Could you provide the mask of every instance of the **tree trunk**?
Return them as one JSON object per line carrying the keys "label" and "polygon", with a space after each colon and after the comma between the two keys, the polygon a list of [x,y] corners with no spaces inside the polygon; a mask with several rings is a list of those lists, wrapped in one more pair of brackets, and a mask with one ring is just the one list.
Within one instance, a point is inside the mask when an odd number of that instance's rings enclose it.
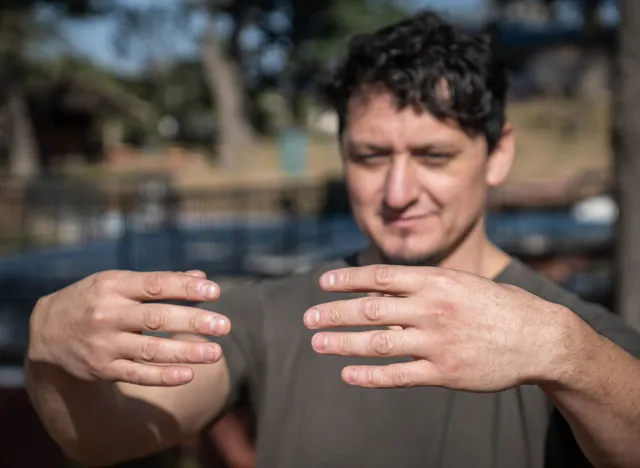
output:
{"label": "tree trunk", "polygon": [[218,153],[224,170],[236,171],[240,169],[242,156],[245,150],[251,147],[254,141],[254,135],[245,113],[245,100],[243,82],[240,71],[233,62],[225,57],[216,34],[213,15],[210,15],[208,27],[203,40],[202,51],[202,57],[205,73],[212,99],[216,106],[218,149]]}
{"label": "tree trunk", "polygon": [[307,122],[304,104],[304,94],[301,87],[295,70],[289,84],[289,88],[287,91],[289,104],[290,122],[294,127],[305,127]]}
{"label": "tree trunk", "polygon": [[32,121],[27,103],[20,87],[13,87],[8,98],[8,106],[11,132],[10,139],[10,151],[9,155],[10,175],[12,177],[26,179],[34,176],[39,173],[39,153]]}
{"label": "tree trunk", "polygon": [[638,245],[640,237],[640,131],[640,70],[640,0],[622,0],[620,6],[621,10],[616,68],[613,89],[613,134],[615,179],[617,184],[616,193],[621,213],[617,225],[617,236],[614,280],[615,296],[615,310],[640,331],[640,249]]}

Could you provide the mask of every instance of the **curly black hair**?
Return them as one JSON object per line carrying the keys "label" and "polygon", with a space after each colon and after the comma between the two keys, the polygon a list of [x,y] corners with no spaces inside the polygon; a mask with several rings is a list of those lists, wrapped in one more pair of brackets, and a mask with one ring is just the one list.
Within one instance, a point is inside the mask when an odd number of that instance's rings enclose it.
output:
{"label": "curly black hair", "polygon": [[489,152],[493,151],[502,135],[505,118],[505,104],[508,87],[507,69],[498,56],[488,36],[467,34],[431,11],[424,11],[395,24],[369,34],[358,35],[350,39],[347,56],[323,85],[322,94],[338,114],[340,135],[344,131],[348,102],[353,95],[370,87],[382,89],[395,97],[398,107],[415,106],[428,111],[439,119],[454,118],[466,132],[485,135]]}

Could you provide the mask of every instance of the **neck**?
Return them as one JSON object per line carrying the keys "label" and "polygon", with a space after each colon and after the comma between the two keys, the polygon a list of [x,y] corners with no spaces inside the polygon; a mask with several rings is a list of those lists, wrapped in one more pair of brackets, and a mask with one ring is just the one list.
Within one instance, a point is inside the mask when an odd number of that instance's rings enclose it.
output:
{"label": "neck", "polygon": [[[490,242],[486,235],[483,216],[458,244],[442,258],[431,266],[464,271],[492,279],[508,266],[511,257]],[[359,262],[365,265],[369,264],[382,263],[382,256],[377,248],[371,246],[359,255]]]}

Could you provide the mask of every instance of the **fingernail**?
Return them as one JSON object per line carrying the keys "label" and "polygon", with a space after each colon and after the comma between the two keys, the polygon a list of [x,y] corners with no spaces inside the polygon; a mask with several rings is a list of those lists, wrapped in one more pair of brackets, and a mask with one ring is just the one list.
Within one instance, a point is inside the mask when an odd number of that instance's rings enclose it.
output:
{"label": "fingernail", "polygon": [[317,334],[313,337],[312,342],[312,344],[314,348],[318,351],[322,351],[326,349],[328,344],[328,337],[325,335]]}
{"label": "fingernail", "polygon": [[205,361],[212,362],[215,360],[216,356],[216,351],[215,347],[211,346],[203,346],[201,349],[202,359]]}
{"label": "fingernail", "polygon": [[334,285],[336,280],[336,276],[334,273],[330,273],[324,275],[322,280],[325,286],[326,286],[330,287]]}
{"label": "fingernail", "polygon": [[217,285],[215,285],[211,283],[204,283],[200,286],[200,290],[203,296],[207,299],[212,299],[216,298],[218,290],[216,286]]}
{"label": "fingernail", "polygon": [[191,377],[191,373],[190,369],[184,368],[182,368],[177,371],[177,376],[180,382],[184,382],[188,381]]}
{"label": "fingernail", "polygon": [[343,377],[345,381],[346,382],[352,384],[355,380],[355,371],[352,369],[349,368],[345,369],[343,373]]}
{"label": "fingernail", "polygon": [[226,332],[227,328],[227,322],[225,319],[221,318],[214,318],[212,327],[214,332],[222,334],[222,333]]}
{"label": "fingernail", "polygon": [[320,313],[318,309],[310,309],[305,315],[305,321],[307,325],[311,327],[315,326],[319,323],[320,319]]}

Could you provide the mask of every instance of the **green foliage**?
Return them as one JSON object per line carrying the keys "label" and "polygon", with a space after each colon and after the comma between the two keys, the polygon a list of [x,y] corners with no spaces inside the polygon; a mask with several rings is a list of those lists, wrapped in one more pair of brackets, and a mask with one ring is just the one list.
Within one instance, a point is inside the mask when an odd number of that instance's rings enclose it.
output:
{"label": "green foliage", "polygon": [[0,10],[4,13],[10,12],[31,13],[36,7],[50,7],[62,14],[70,16],[82,16],[90,14],[103,13],[107,11],[110,7],[110,3],[106,0],[3,0]]}
{"label": "green foliage", "polygon": [[344,50],[345,40],[351,36],[369,32],[393,23],[405,17],[407,13],[397,2],[380,0],[355,0],[347,2],[329,2],[327,16],[331,18],[333,24],[330,34],[321,34],[308,40],[307,49],[312,54],[317,56],[318,61],[325,63],[334,59]]}

